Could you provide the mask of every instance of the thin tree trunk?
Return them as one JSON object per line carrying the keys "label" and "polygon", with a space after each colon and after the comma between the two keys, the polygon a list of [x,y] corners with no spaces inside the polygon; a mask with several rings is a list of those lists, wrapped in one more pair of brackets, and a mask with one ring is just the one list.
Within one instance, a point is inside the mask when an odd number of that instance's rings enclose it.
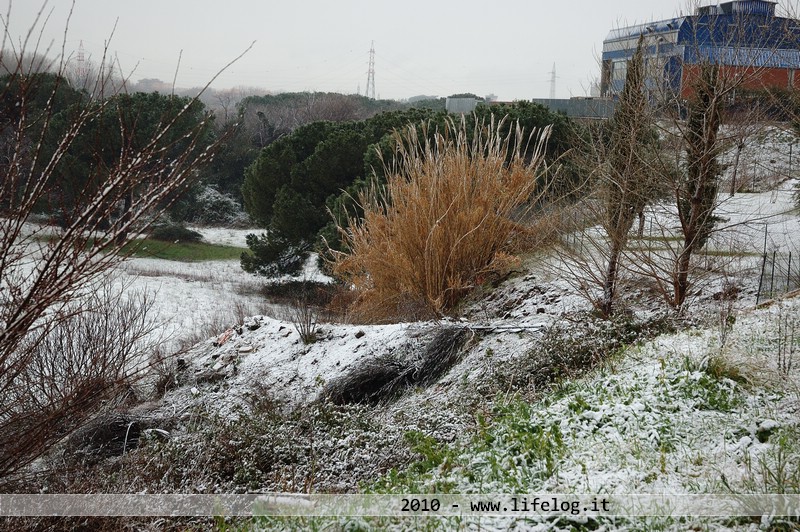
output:
{"label": "thin tree trunk", "polygon": [[688,275],[689,277],[689,268],[691,257],[693,250],[693,243],[687,242],[684,247],[676,262],[676,270],[673,277],[674,303],[675,308],[680,309],[686,301],[689,288]]}
{"label": "thin tree trunk", "polygon": [[638,219],[639,223],[638,228],[638,238],[643,238],[645,225],[645,219],[644,210],[640,210],[638,213]]}
{"label": "thin tree trunk", "polygon": [[603,291],[603,297],[599,309],[604,317],[610,317],[612,314],[617,282],[619,263],[619,258],[621,254],[622,246],[615,242],[612,246],[610,253],[604,280]]}
{"label": "thin tree trunk", "polygon": [[[133,192],[129,191],[124,197],[123,206],[122,221],[122,225],[126,224],[130,221],[131,217],[131,211],[133,200]],[[124,245],[126,241],[128,235],[128,231],[121,231],[116,238],[116,244],[120,246]]]}

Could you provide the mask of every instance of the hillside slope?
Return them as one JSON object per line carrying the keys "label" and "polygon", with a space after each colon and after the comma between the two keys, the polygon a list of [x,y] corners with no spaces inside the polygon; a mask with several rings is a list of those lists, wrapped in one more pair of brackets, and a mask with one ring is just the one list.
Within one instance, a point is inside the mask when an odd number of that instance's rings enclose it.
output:
{"label": "hillside slope", "polygon": [[[757,306],[766,228],[768,251],[796,250],[794,239],[800,231],[792,200],[794,182],[773,172],[771,186],[725,199],[721,213],[732,229],[715,246],[726,251],[726,268],[707,267],[707,276],[694,293],[690,314],[677,319],[644,287],[625,301],[626,313],[611,323],[592,318],[590,305],[561,277],[549,254],[529,255],[515,275],[466,304],[459,320],[381,325],[317,324],[313,343],[304,343],[297,323],[256,315],[187,351],[169,379],[172,388],[157,402],[137,406],[124,413],[144,427],[169,433],[168,441],[141,437],[137,449],[111,461],[115,475],[99,481],[107,492],[163,492],[516,493],[797,493],[800,488],[800,325],[799,300],[791,295]],[[714,529],[746,529],[771,523],[743,519],[662,519],[646,521],[601,520],[588,523],[591,529],[682,529],[694,525]],[[565,529],[579,522],[488,519],[480,522],[430,521],[429,527],[477,526],[490,529]],[[415,523],[385,519],[332,522],[322,519],[266,521],[257,526],[305,529],[308,525],[407,529]],[[767,154],[782,153],[783,145],[775,140]],[[720,295],[731,284],[736,287],[733,299]],[[708,254],[708,265],[721,255]]]}

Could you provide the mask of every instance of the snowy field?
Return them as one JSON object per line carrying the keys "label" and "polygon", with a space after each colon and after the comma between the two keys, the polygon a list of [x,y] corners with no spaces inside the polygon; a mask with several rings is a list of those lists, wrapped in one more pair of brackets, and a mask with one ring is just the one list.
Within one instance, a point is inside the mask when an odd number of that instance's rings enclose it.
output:
{"label": "snowy field", "polygon": [[[155,315],[166,333],[175,343],[182,338],[209,339],[195,350],[201,352],[197,364],[207,364],[211,356],[229,360],[238,367],[236,382],[258,378],[296,398],[311,398],[321,382],[328,382],[357,361],[376,353],[396,350],[400,344],[438,326],[432,322],[387,326],[357,326],[321,324],[319,336],[321,341],[309,346],[303,345],[285,310],[269,304],[259,292],[266,280],[242,272],[237,260],[187,263],[141,258],[125,261],[114,274],[137,290],[146,290],[156,294]],[[712,247],[740,255],[737,265],[746,296],[739,304],[740,311],[755,303],[754,288],[758,281],[752,276],[766,245],[766,250],[800,250],[800,219],[797,215],[793,195],[797,181],[789,175],[791,165],[787,159],[789,137],[780,129],[767,129],[760,139],[761,149],[749,144],[742,155],[740,165],[759,170],[757,184],[769,182],[770,190],[737,193],[733,197],[721,191],[719,213],[724,230],[715,235]],[[518,332],[504,335],[503,349],[492,349],[500,360],[512,358],[524,350],[531,340],[562,315],[589,308],[588,303],[548,268],[541,268],[551,258],[531,258],[544,263],[527,265],[531,273],[508,280],[489,302],[482,302],[465,310],[466,323],[479,327],[499,327]],[[202,233],[206,242],[245,247],[245,236],[254,230],[219,228],[193,228]],[[255,316],[265,325],[255,332],[244,331],[244,336],[234,334],[232,342],[220,348],[204,348],[221,333],[241,323],[247,316]],[[311,260],[301,278],[324,280]],[[243,345],[252,347],[250,354],[239,356],[237,349]],[[260,373],[259,368],[270,368],[269,374]],[[487,306],[503,311],[485,312]],[[740,171],[740,176],[753,177],[749,173]]]}
{"label": "snowy field", "polygon": [[115,282],[126,285],[128,291],[143,291],[152,295],[155,301],[151,317],[160,324],[161,333],[167,341],[167,351],[172,350],[188,338],[196,338],[197,334],[214,334],[234,325],[245,316],[256,314],[275,314],[280,310],[268,304],[258,292],[261,285],[259,281],[243,271],[237,261],[215,261],[192,263],[175,262],[146,258],[136,258],[125,261],[111,274]]}
{"label": "snowy field", "polygon": [[715,214],[721,219],[718,225],[722,230],[712,243],[718,250],[730,249],[747,253],[758,253],[792,249],[800,251],[800,235],[796,205],[793,197],[800,174],[800,159],[794,146],[795,138],[793,134],[776,127],[768,127],[746,142],[736,169],[739,192],[732,196],[729,192],[731,179],[734,172],[734,150],[730,150],[721,157],[724,171],[720,188],[720,202]]}
{"label": "snowy field", "polygon": [[[150,258],[133,258],[125,261],[108,275],[128,291],[143,291],[153,295],[155,302],[151,317],[158,322],[161,335],[166,339],[166,352],[172,351],[192,338],[198,341],[220,333],[242,321],[246,316],[265,315],[277,318],[286,318],[286,309],[270,303],[260,292],[268,281],[243,271],[238,260],[227,260],[196,262],[181,262]],[[259,232],[255,229],[242,229],[191,227],[203,235],[203,241],[207,243],[247,248],[245,238],[248,233]],[[318,271],[314,255],[297,278],[325,282],[330,280]],[[288,277],[273,280],[268,282],[286,281]]]}

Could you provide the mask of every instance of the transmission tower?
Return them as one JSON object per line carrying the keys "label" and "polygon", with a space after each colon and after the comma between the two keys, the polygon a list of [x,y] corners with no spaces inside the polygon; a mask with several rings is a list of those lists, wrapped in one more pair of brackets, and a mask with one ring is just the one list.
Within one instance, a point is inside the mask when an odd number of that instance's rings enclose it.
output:
{"label": "transmission tower", "polygon": [[551,76],[550,83],[550,100],[554,100],[556,96],[556,65],[557,64],[553,63],[553,67],[551,73],[550,71]]}
{"label": "transmission tower", "polygon": [[88,76],[88,69],[86,65],[84,45],[81,39],[79,46],[77,57],[77,74],[79,83],[85,83]]}
{"label": "transmission tower", "polygon": [[372,41],[371,49],[370,49],[368,74],[366,88],[365,96],[372,99],[376,99],[375,80],[375,74],[374,55],[375,57],[374,41]]}

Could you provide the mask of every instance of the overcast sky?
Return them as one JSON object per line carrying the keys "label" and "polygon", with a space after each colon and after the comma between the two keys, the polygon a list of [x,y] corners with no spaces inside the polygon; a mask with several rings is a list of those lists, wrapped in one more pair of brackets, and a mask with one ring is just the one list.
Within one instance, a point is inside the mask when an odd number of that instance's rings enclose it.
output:
{"label": "overcast sky", "polygon": [[[550,96],[551,72],[555,63],[557,97],[584,96],[599,73],[597,62],[605,35],[614,27],[673,17],[687,6],[685,0],[458,0],[76,0],[66,42],[67,53],[75,54],[82,40],[87,57],[97,62],[116,22],[117,27],[109,46],[133,81],[155,77],[171,83],[182,51],[177,80],[179,88],[203,85],[222,67],[255,41],[253,48],[214,83],[215,89],[241,86],[260,87],[270,91],[330,91],[346,93],[366,92],[370,43],[375,47],[375,88],[381,98],[403,99],[420,94],[442,96],[458,93],[494,94],[504,101]],[[42,6],[42,0],[12,0],[9,33],[17,40],[23,35]],[[45,30],[45,41],[61,42],[70,0],[50,0],[44,11],[52,14]],[[703,6],[717,0],[703,0]]]}

